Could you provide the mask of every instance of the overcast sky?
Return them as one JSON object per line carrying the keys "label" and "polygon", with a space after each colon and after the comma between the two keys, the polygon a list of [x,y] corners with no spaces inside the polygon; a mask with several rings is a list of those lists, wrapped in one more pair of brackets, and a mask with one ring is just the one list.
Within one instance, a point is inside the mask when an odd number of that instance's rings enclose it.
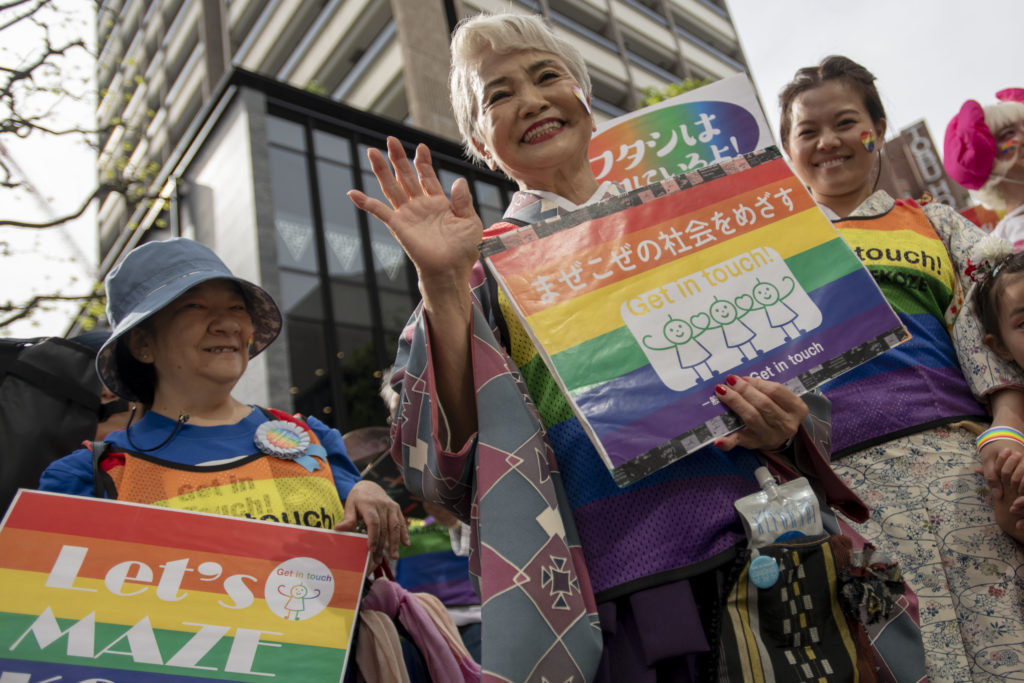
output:
{"label": "overcast sky", "polygon": [[995,101],[995,92],[1008,87],[1024,87],[1024,40],[1024,0],[727,0],[752,76],[775,134],[778,128],[777,94],[799,67],[814,65],[829,54],[842,54],[864,65],[876,75],[892,134],[924,118],[940,151],[946,125],[966,99],[976,99],[984,105]]}

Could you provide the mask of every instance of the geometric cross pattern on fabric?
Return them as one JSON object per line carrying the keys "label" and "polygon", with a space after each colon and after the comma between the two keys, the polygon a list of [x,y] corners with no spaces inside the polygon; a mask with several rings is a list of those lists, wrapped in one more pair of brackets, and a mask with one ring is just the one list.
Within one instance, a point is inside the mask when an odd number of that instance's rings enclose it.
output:
{"label": "geometric cross pattern on fabric", "polygon": [[537,522],[550,538],[556,535],[563,531],[563,524],[562,519],[555,508],[547,507],[539,514],[535,518]]}
{"label": "geometric cross pattern on fabric", "polygon": [[553,598],[552,609],[567,610],[571,608],[566,600],[566,596],[571,596],[573,592],[579,592],[578,579],[569,571],[565,570],[568,563],[567,558],[551,556],[552,564],[541,568],[542,586],[549,590],[549,595]]}

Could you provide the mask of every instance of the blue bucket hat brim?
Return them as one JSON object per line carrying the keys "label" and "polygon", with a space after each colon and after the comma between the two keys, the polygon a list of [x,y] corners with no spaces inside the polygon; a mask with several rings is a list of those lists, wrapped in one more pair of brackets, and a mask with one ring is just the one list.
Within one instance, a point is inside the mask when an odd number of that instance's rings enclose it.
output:
{"label": "blue bucket hat brim", "polygon": [[257,285],[233,275],[224,263],[206,246],[186,238],[175,238],[169,240],[144,244],[130,252],[108,275],[105,282],[107,297],[107,317],[112,329],[111,335],[97,355],[96,368],[103,383],[110,391],[130,401],[141,401],[123,380],[117,358],[116,348],[129,332],[194,287],[210,280],[225,279],[238,285],[243,292],[254,328],[253,342],[249,350],[250,359],[259,354],[276,338],[282,327],[282,314],[270,294]]}

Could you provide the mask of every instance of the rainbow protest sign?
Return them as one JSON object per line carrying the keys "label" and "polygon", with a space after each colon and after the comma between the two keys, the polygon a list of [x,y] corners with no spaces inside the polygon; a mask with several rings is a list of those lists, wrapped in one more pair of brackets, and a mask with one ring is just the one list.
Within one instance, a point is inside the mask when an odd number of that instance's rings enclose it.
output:
{"label": "rainbow protest sign", "polygon": [[610,180],[618,182],[629,190],[707,166],[772,145],[772,136],[748,77],[741,73],[600,124],[588,147],[591,166],[599,181]]}
{"label": "rainbow protest sign", "polygon": [[0,680],[13,682],[94,680],[127,683],[167,681],[341,681],[367,562],[365,536],[134,504],[22,490],[9,510],[0,531]]}
{"label": "rainbow protest sign", "polygon": [[742,425],[715,397],[714,386],[728,374],[752,375],[783,383],[799,395],[904,341],[908,335],[867,271],[818,208],[774,147],[654,184],[488,240],[482,247],[483,255],[617,483],[627,485]]}

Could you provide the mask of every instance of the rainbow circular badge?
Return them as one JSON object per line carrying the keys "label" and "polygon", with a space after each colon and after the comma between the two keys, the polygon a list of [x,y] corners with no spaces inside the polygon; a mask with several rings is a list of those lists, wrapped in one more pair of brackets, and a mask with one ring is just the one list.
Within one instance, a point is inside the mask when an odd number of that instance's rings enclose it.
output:
{"label": "rainbow circular badge", "polygon": [[281,420],[267,421],[260,425],[255,434],[255,444],[260,451],[269,455],[284,459],[294,460],[306,454],[310,444],[309,434],[297,424]]}

